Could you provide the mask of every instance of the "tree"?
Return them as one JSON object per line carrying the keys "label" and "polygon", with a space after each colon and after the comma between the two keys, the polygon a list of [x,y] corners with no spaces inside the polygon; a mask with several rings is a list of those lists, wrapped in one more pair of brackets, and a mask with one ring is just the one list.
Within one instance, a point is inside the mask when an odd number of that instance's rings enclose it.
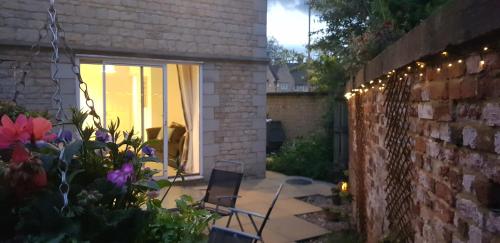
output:
{"label": "tree", "polygon": [[327,23],[327,27],[324,31],[324,36],[311,46],[323,55],[336,57],[337,61],[347,73],[346,77],[354,74],[360,67],[360,66],[373,58],[389,45],[394,42],[407,32],[417,25],[439,7],[450,0],[311,0],[311,6],[319,14],[321,19]]}
{"label": "tree", "polygon": [[271,64],[275,65],[275,64],[298,63],[303,63],[305,58],[305,55],[294,50],[285,48],[284,46],[280,45],[278,41],[273,37],[269,38],[267,44],[267,49],[268,55],[271,61]]}

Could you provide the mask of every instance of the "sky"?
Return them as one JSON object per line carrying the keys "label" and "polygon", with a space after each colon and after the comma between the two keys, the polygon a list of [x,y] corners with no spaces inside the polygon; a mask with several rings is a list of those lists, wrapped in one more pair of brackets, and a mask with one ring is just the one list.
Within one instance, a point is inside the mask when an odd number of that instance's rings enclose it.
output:
{"label": "sky", "polygon": [[[304,3],[308,0],[268,0],[267,27],[267,32],[268,38],[275,37],[279,43],[287,48],[294,49],[305,53],[308,40],[308,6]],[[318,16],[313,16],[311,26],[312,31],[320,30],[325,26],[324,23],[320,22]]]}

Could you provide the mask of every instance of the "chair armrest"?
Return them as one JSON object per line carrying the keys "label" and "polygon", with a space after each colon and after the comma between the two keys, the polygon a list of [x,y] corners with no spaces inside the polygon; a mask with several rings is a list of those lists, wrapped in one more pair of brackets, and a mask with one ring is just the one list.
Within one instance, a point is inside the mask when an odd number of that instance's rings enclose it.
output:
{"label": "chair armrest", "polygon": [[221,196],[217,197],[217,200],[220,201],[223,199],[230,198],[234,199],[235,198],[239,198],[242,196]]}
{"label": "chair armrest", "polygon": [[257,240],[261,240],[261,237],[257,236],[258,235],[251,234],[244,232],[239,231],[228,228],[218,227],[220,226],[213,225],[212,228],[212,230],[217,230],[227,232],[238,235],[250,238]]}
{"label": "chair armrest", "polygon": [[246,214],[250,216],[253,216],[261,218],[265,218],[266,217],[258,213],[247,211],[242,209],[234,208],[230,208],[229,210],[234,213],[241,213]]}

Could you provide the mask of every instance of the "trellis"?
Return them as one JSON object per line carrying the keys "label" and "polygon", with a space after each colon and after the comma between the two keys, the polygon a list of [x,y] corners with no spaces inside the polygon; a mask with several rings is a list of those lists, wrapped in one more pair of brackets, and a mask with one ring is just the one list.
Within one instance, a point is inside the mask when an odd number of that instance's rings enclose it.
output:
{"label": "trellis", "polygon": [[354,166],[354,170],[356,181],[356,210],[358,222],[358,227],[360,234],[364,237],[366,237],[366,233],[367,213],[366,214],[367,207],[366,198],[367,194],[365,182],[365,163],[365,147],[366,143],[365,128],[365,116],[363,108],[363,100],[362,96],[357,95],[355,101],[355,124],[356,162]]}
{"label": "trellis", "polygon": [[385,140],[385,146],[388,152],[386,163],[387,172],[386,187],[387,216],[389,223],[390,238],[396,242],[414,242],[414,234],[412,225],[413,211],[413,190],[412,188],[413,166],[410,159],[411,151],[411,145],[409,133],[410,125],[409,121],[411,86],[411,79],[407,76],[399,79],[395,74],[387,83],[385,91],[385,115],[387,119],[387,130]]}

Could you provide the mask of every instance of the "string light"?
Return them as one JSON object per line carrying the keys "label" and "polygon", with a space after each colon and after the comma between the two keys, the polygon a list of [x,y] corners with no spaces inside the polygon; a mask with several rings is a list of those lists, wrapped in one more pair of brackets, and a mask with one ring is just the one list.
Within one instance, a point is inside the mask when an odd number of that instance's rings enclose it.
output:
{"label": "string light", "polygon": [[[368,88],[363,84],[360,85],[361,89],[352,89],[351,92],[347,92],[345,95],[346,98],[349,99],[355,95],[357,91],[361,94],[366,93],[371,89],[377,88],[378,90],[382,90],[385,88],[385,84],[381,78],[377,80],[370,80],[369,83],[370,84]],[[392,70],[387,72],[386,77],[389,78],[394,74],[399,80],[403,80],[403,77],[401,75],[397,75],[396,70]],[[416,63],[416,67],[420,69],[424,69],[426,65],[424,62],[418,61]],[[453,61],[445,64],[448,68],[453,68],[454,61]],[[446,51],[442,51],[440,54],[444,57],[448,57],[449,53]],[[479,63],[481,68],[486,64],[485,60],[481,59]],[[481,48],[483,52],[489,51],[489,46],[485,46]],[[411,65],[410,65],[405,68],[412,74],[413,74]],[[459,64],[464,63],[464,59],[459,59],[455,61]],[[419,77],[424,77],[424,73],[422,71],[417,73]],[[441,67],[437,67],[436,70],[439,74],[441,71]],[[403,73],[404,77],[408,77],[409,73]],[[379,86],[371,85],[378,81]]]}

